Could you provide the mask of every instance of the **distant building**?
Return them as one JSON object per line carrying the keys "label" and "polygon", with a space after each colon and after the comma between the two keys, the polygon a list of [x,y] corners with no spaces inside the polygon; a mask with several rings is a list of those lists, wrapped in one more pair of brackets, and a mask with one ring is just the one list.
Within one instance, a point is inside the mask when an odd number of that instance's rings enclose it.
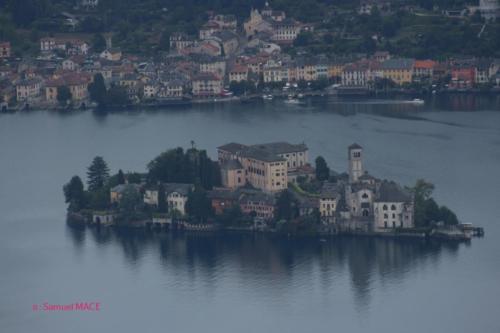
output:
{"label": "distant building", "polygon": [[337,187],[336,184],[324,183],[321,193],[319,195],[319,209],[321,218],[324,222],[329,223],[334,223],[336,219],[338,202],[339,202],[341,197],[341,193]]}
{"label": "distant building", "polygon": [[391,80],[398,85],[401,85],[412,82],[413,72],[415,62],[413,59],[399,58],[394,58],[382,62],[381,67],[382,74],[384,78]]}
{"label": "distant building", "polygon": [[229,171],[234,170],[245,171],[240,173],[244,178],[243,184],[247,182],[255,187],[268,192],[276,192],[287,188],[288,178],[288,172],[308,164],[308,147],[304,144],[299,144],[295,145],[284,142],[276,142],[274,143],[260,144],[248,146],[236,143],[231,143],[218,147],[218,156],[219,162],[223,167],[235,159],[242,168],[231,169],[224,167],[221,169],[223,181],[232,177]]}
{"label": "distant building", "polygon": [[100,57],[109,61],[120,61],[122,56],[122,51],[118,48],[109,48],[111,49],[106,49],[100,53]]}
{"label": "distant building", "polygon": [[[190,184],[180,183],[164,183],[163,186],[165,190],[165,198],[166,202],[169,212],[176,210],[182,215],[186,215],[186,204],[188,199],[188,195],[190,191],[194,190],[194,185]],[[148,188],[144,191],[144,195],[143,199],[146,204],[153,206],[158,206],[158,187],[154,188]]]}
{"label": "distant building", "polygon": [[349,181],[352,183],[358,182],[359,178],[363,175],[363,166],[362,159],[363,149],[359,144],[354,143],[348,147],[349,174]]}
{"label": "distant building", "polygon": [[233,67],[229,73],[229,82],[236,82],[247,81],[248,79],[248,66],[236,64]]}
{"label": "distant building", "polygon": [[437,64],[435,61],[431,60],[415,60],[413,74],[413,79],[416,80],[420,80],[425,78],[429,78],[431,79],[434,75],[434,69]]}
{"label": "distant building", "polygon": [[81,6],[86,9],[94,9],[98,6],[99,2],[99,0],[81,0]]}
{"label": "distant building", "polygon": [[495,20],[495,19],[500,17],[500,2],[497,0],[479,0],[479,13],[480,11],[482,17],[487,20]]}
{"label": "distant building", "polygon": [[134,191],[138,193],[139,193],[140,189],[140,185],[136,184],[120,184],[110,189],[110,201],[112,204],[116,204],[120,203],[124,193],[128,191]]}
{"label": "distant building", "polygon": [[414,228],[414,208],[413,197],[408,191],[401,188],[400,186],[393,182],[383,181],[380,186],[374,204],[374,228],[376,232],[391,231],[397,228]]}
{"label": "distant building", "polygon": [[41,96],[42,79],[35,77],[32,78],[22,79],[16,83],[16,91],[17,101],[25,101],[29,102]]}
{"label": "distant building", "polygon": [[169,39],[170,49],[180,51],[188,47],[195,45],[195,40],[191,37],[184,33],[180,32],[174,32],[176,33],[172,33]]}
{"label": "distant building", "polygon": [[3,58],[7,58],[11,57],[11,46],[10,42],[6,41],[0,41],[0,59]]}
{"label": "distant building", "polygon": [[227,188],[235,188],[240,187],[245,185],[246,181],[246,177],[245,170],[241,163],[236,159],[231,159],[224,162],[220,164],[221,172],[221,176],[222,185]]}
{"label": "distant building", "polygon": [[192,90],[193,96],[200,98],[204,98],[217,97],[221,95],[222,91],[222,81],[220,77],[212,73],[200,73],[192,78]]}

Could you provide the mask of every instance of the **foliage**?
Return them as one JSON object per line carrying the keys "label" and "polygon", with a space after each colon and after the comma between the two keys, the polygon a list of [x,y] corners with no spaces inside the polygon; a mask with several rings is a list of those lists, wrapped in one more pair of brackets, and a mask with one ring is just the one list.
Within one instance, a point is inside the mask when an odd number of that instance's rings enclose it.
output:
{"label": "foliage", "polygon": [[256,87],[252,82],[248,81],[240,81],[242,82],[231,81],[230,83],[229,90],[236,96],[238,96],[243,95],[248,93],[251,94],[256,92]]}
{"label": "foliage", "polygon": [[131,186],[127,186],[122,193],[120,201],[118,205],[118,213],[119,217],[118,221],[122,223],[128,223],[136,220],[142,217],[140,213],[140,207],[142,204],[142,198],[140,194],[135,187]]}
{"label": "foliage", "polygon": [[70,89],[66,86],[59,86],[57,90],[57,99],[59,103],[64,104],[65,104],[72,99],[72,95]]}
{"label": "foliage", "polygon": [[299,215],[298,202],[293,196],[291,192],[287,190],[284,190],[278,195],[276,203],[276,208],[275,219],[281,220],[290,221],[294,219]]}
{"label": "foliage", "polygon": [[244,221],[243,217],[243,213],[239,205],[234,205],[224,210],[222,215],[218,217],[218,221],[225,227],[230,226],[236,226],[241,225]]}
{"label": "foliage", "polygon": [[458,218],[448,207],[444,206],[439,207],[439,206],[432,197],[432,193],[434,189],[434,185],[423,180],[419,179],[414,187],[411,188],[415,198],[415,227],[428,227],[433,225],[431,223],[442,222],[446,225],[454,225],[458,224]]}
{"label": "foliage", "polygon": [[140,173],[134,172],[130,172],[126,174],[126,178],[128,183],[133,184],[140,184],[142,181],[142,176]]}
{"label": "foliage", "polygon": [[165,188],[161,182],[158,187],[158,205],[157,209],[159,213],[166,213],[168,209],[167,205],[165,192]]}
{"label": "foliage", "polygon": [[101,189],[106,183],[109,177],[109,169],[104,159],[100,156],[96,156],[93,160],[91,165],[88,167],[87,174],[87,182],[89,191],[93,191]]}
{"label": "foliage", "polygon": [[328,180],[330,175],[330,170],[325,160],[322,156],[318,156],[315,161],[316,172],[316,176],[317,180],[321,181]]}
{"label": "foliage", "polygon": [[220,172],[218,164],[210,159],[207,155],[205,150],[199,150],[192,148],[185,151],[181,147],[169,150],[161,154],[148,164],[148,175],[149,181],[171,182],[184,183],[199,183],[204,189],[210,189],[214,186],[220,186]]}
{"label": "foliage", "polygon": [[106,46],[106,41],[102,34],[97,33],[95,34],[94,35],[92,41],[92,48],[94,52],[101,52],[105,50]]}
{"label": "foliage", "polygon": [[125,177],[123,172],[120,168],[117,175],[117,183],[120,184],[125,184]]}
{"label": "foliage", "polygon": [[63,186],[63,190],[65,197],[65,202],[70,204],[68,208],[71,211],[77,211],[85,207],[86,203],[86,199],[84,189],[84,185],[80,177],[74,175],[69,182]]}
{"label": "foliage", "polygon": [[93,81],[88,87],[90,98],[99,105],[101,105],[105,104],[107,91],[106,88],[102,74],[98,73],[94,75]]}
{"label": "foliage", "polygon": [[102,188],[94,189],[94,190],[86,192],[87,193],[88,207],[88,208],[96,210],[101,210],[108,209],[110,205],[110,199],[109,190],[106,186]]}
{"label": "foliage", "polygon": [[213,216],[213,212],[210,199],[209,199],[205,190],[202,186],[196,185],[194,191],[190,191],[188,194],[188,199],[186,203],[186,210],[188,214],[192,217],[195,223],[206,223],[209,217]]}

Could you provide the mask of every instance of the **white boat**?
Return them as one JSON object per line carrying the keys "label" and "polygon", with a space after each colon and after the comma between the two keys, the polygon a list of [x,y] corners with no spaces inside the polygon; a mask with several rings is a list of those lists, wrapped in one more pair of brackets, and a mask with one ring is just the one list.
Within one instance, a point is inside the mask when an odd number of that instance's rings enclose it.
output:
{"label": "white boat", "polygon": [[411,101],[413,104],[424,104],[424,100],[416,98]]}
{"label": "white boat", "polygon": [[273,99],[273,95],[269,94],[270,95],[263,95],[263,99],[266,100],[272,100]]}
{"label": "white boat", "polygon": [[292,104],[300,104],[301,102],[293,95],[288,95],[288,97],[285,101],[285,103]]}

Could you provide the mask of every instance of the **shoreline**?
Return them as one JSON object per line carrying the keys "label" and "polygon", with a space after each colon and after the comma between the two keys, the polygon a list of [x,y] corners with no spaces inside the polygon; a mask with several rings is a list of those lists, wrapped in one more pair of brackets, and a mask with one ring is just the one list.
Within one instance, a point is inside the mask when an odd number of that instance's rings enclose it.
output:
{"label": "shoreline", "polygon": [[[245,96],[219,97],[187,100],[174,100],[156,104],[146,103],[133,104],[116,106],[109,106],[102,110],[98,107],[83,103],[78,106],[69,106],[65,107],[57,106],[52,107],[44,106],[38,106],[2,108],[0,114],[5,113],[46,111],[57,112],[74,112],[79,111],[104,112],[121,112],[141,110],[176,109],[188,108],[197,105],[213,105],[230,103],[247,104],[257,104],[266,102],[261,93],[249,96]],[[491,97],[500,96],[500,89],[496,90],[485,91],[473,90],[445,90],[434,93],[436,94],[417,92],[412,90],[378,91],[360,91],[331,93],[323,91],[300,92],[303,96],[299,100],[298,106],[304,105],[307,100],[332,97],[337,98],[367,98],[378,100],[393,98],[397,101],[399,97],[416,98],[424,99],[418,105],[425,105],[425,101],[434,96],[487,96]],[[272,94],[274,98],[270,102],[277,101],[286,102],[289,93],[280,92]]]}
{"label": "shoreline", "polygon": [[355,230],[341,230],[338,226],[332,225],[324,226],[327,230],[318,230],[311,232],[285,232],[270,228],[244,227],[238,227],[232,226],[226,227],[216,224],[190,224],[185,222],[169,223],[156,223],[152,221],[136,221],[128,225],[119,225],[115,223],[104,224],[92,222],[80,213],[68,213],[66,223],[69,227],[106,229],[117,230],[125,230],[133,232],[142,231],[162,232],[171,233],[184,233],[203,234],[215,236],[227,233],[234,234],[248,234],[277,235],[291,237],[307,237],[316,238],[321,241],[325,238],[346,237],[373,238],[406,239],[412,239],[460,242],[470,242],[473,237],[484,237],[484,229],[481,227],[475,227],[473,232],[453,233],[446,233],[444,230],[433,228],[426,230],[398,230],[383,232]]}

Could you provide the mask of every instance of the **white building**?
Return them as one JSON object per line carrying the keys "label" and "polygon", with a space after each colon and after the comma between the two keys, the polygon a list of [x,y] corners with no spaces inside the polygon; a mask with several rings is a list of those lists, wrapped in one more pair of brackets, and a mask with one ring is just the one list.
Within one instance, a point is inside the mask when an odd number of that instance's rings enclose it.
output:
{"label": "white building", "polygon": [[[186,215],[186,205],[188,198],[188,193],[194,189],[193,184],[173,183],[165,183],[163,185],[165,192],[165,198],[168,209],[169,212],[178,211],[182,215]],[[146,189],[143,199],[146,204],[154,206],[158,206],[158,188],[154,189]]]}
{"label": "white building", "polygon": [[414,207],[413,198],[411,194],[393,182],[384,181],[380,186],[377,197],[374,203],[374,231],[381,232],[392,231],[397,228],[414,228]]}
{"label": "white building", "polygon": [[349,174],[349,181],[352,183],[356,183],[363,174],[363,167],[362,158],[363,148],[359,144],[355,143],[348,147]]}

